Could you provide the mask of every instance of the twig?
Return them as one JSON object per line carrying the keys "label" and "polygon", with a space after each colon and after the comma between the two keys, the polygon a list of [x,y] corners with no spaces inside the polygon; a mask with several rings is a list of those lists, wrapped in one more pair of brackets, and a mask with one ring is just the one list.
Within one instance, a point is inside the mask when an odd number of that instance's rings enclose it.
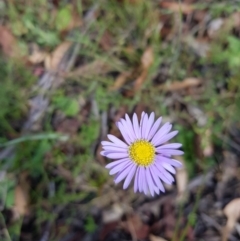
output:
{"label": "twig", "polygon": [[133,223],[132,225],[132,220],[131,222],[128,218],[127,223],[129,225],[129,229],[132,239],[132,241],[137,241],[137,237],[135,229]]}
{"label": "twig", "polygon": [[35,140],[50,139],[56,139],[66,141],[68,138],[68,136],[64,135],[62,135],[54,133],[40,133],[42,134],[29,135],[23,136],[7,142],[5,143],[0,143],[0,147],[3,147],[15,145],[20,143],[23,142],[31,140],[31,141]]}

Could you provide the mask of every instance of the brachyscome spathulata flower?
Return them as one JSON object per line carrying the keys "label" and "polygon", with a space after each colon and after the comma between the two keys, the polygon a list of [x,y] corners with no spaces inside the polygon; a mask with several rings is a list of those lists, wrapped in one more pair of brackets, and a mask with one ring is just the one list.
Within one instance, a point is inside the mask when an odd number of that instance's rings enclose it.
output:
{"label": "brachyscome spathulata flower", "polygon": [[125,179],[123,186],[124,190],[128,187],[134,176],[134,192],[144,192],[146,195],[150,192],[152,196],[161,192],[166,192],[162,183],[163,182],[170,184],[174,183],[174,177],[170,174],[175,174],[176,172],[174,167],[182,167],[182,163],[172,158],[173,155],[183,155],[182,150],[175,150],[183,145],[177,143],[165,144],[172,138],[177,135],[178,131],[174,131],[170,132],[173,126],[169,123],[166,123],[160,128],[162,117],[158,118],[155,122],[155,114],[151,112],[150,116],[143,112],[141,116],[140,124],[136,114],[134,113],[132,121],[126,113],[125,118],[116,123],[125,141],[124,142],[114,136],[109,134],[108,137],[111,142],[107,141],[102,141],[103,150],[100,154],[114,160],[105,167],[110,169],[110,175],[116,174],[114,181],[118,183]]}

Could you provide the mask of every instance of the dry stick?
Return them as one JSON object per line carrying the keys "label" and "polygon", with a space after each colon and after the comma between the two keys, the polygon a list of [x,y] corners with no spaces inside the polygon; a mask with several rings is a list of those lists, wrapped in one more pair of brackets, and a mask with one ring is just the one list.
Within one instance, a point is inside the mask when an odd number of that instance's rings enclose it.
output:
{"label": "dry stick", "polygon": [[127,220],[127,223],[129,227],[130,232],[132,239],[132,241],[137,241],[137,236],[136,231],[134,227],[134,226],[131,221]]}

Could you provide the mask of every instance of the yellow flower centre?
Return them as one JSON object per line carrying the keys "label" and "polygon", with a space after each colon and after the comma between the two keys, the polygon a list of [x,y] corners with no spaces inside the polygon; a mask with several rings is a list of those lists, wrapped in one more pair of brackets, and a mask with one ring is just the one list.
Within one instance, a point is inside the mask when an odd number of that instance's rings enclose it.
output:
{"label": "yellow flower centre", "polygon": [[132,161],[141,166],[147,166],[151,164],[154,160],[155,154],[155,147],[149,142],[145,140],[137,140],[129,146],[128,152],[130,157]]}

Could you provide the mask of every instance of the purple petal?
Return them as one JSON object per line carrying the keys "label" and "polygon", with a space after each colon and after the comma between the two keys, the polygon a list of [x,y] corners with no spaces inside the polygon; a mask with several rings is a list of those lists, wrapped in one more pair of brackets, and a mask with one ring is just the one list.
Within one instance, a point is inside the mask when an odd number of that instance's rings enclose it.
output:
{"label": "purple petal", "polygon": [[137,138],[135,133],[134,132],[133,126],[131,121],[128,115],[126,114],[125,113],[125,118],[128,125],[129,130],[130,128],[131,134],[132,134],[134,139],[136,139]]}
{"label": "purple petal", "polygon": [[102,146],[111,146],[120,148],[125,149],[129,148],[127,146],[125,147],[121,147],[118,145],[117,145],[114,143],[106,141],[103,141],[101,142]]}
{"label": "purple petal", "polygon": [[128,134],[129,138],[131,141],[132,142],[134,142],[136,138],[135,137],[134,130],[133,130],[131,125],[129,125],[127,121],[123,119],[120,120],[123,125],[123,126]]}
{"label": "purple petal", "polygon": [[155,116],[153,112],[152,112],[149,118],[145,128],[146,128],[145,131],[144,135],[144,139],[147,139],[151,128],[153,124]]}
{"label": "purple petal", "polygon": [[144,117],[144,116],[146,113],[144,111],[141,113],[140,126],[141,127]]}
{"label": "purple petal", "polygon": [[160,191],[159,190],[156,186],[154,186],[154,190],[159,196]]}
{"label": "purple petal", "polygon": [[130,144],[131,143],[131,139],[129,137],[129,132],[126,131],[128,130],[126,130],[121,122],[117,122],[119,123],[117,125],[122,135],[127,143]]}
{"label": "purple petal", "polygon": [[123,189],[126,189],[129,185],[136,171],[137,166],[135,165],[133,165],[128,175],[127,176],[127,177],[124,182]]}
{"label": "purple petal", "polygon": [[158,131],[153,138],[151,142],[156,146],[158,145],[159,140],[160,140],[171,130],[172,126],[170,123],[165,123]]}
{"label": "purple petal", "polygon": [[105,151],[101,151],[100,154],[103,156],[105,156]]}
{"label": "purple petal", "polygon": [[136,173],[134,183],[134,192],[136,193],[138,190],[138,178],[140,169],[138,166]]}
{"label": "purple petal", "polygon": [[157,149],[160,149],[158,150],[163,149],[176,149],[181,147],[183,145],[179,143],[172,143],[170,144],[166,144],[158,147]]}
{"label": "purple petal", "polygon": [[163,192],[165,192],[165,189],[162,183],[158,177],[158,175],[155,170],[155,167],[150,166],[150,172],[154,181],[155,185]]}
{"label": "purple petal", "polygon": [[176,171],[170,164],[166,163],[162,163],[162,166],[171,173],[174,174],[176,174]]}
{"label": "purple petal", "polygon": [[145,112],[142,112],[140,122],[140,127],[139,125],[140,131],[140,138],[142,138],[142,131],[143,121],[146,114]]}
{"label": "purple petal", "polygon": [[120,182],[127,176],[131,169],[133,165],[134,165],[136,164],[132,163],[127,167],[119,174],[115,180],[115,182],[116,184]]}
{"label": "purple petal", "polygon": [[133,118],[133,128],[137,138],[140,139],[141,137],[139,124],[138,119],[136,113],[134,113]]}
{"label": "purple petal", "polygon": [[154,124],[150,131],[148,137],[149,142],[155,134],[159,127],[161,123],[162,117],[159,117]]}
{"label": "purple petal", "polygon": [[158,151],[156,152],[164,155],[183,155],[184,153],[184,152],[180,150],[168,149],[160,149],[159,151],[158,147],[156,150]]}
{"label": "purple petal", "polygon": [[148,116],[149,115],[145,114],[143,120],[141,128],[141,138],[145,139],[145,138],[144,135],[145,137],[145,133],[147,126],[148,120]]}
{"label": "purple petal", "polygon": [[127,143],[125,143],[116,137],[110,134],[107,135],[110,140],[121,147],[129,147],[125,144]]}
{"label": "purple petal", "polygon": [[114,153],[110,152],[112,153],[106,152],[104,152],[105,156],[111,159],[119,159],[128,157],[128,153],[127,152],[123,153]]}
{"label": "purple petal", "polygon": [[127,153],[127,149],[120,148],[112,146],[103,146],[103,149],[106,151],[116,152]]}
{"label": "purple petal", "polygon": [[173,131],[171,132],[159,139],[158,140],[156,143],[156,146],[161,145],[163,143],[167,142],[168,141],[178,134],[178,131]]}
{"label": "purple petal", "polygon": [[146,178],[149,188],[151,195],[154,196],[154,185],[150,172],[149,168],[146,168]]}
{"label": "purple petal", "polygon": [[146,196],[147,194],[148,196],[148,187],[146,177],[146,173],[145,168],[143,168],[142,175],[142,182],[143,190]]}
{"label": "purple petal", "polygon": [[171,158],[172,159],[165,157],[161,156],[157,156],[159,160],[159,161],[167,163],[175,167],[182,167],[182,163],[176,160]]}
{"label": "purple petal", "polygon": [[112,168],[109,173],[111,175],[113,175],[119,172],[121,172],[127,167],[131,164],[132,164],[132,162],[127,160],[123,162]]}
{"label": "purple petal", "polygon": [[106,165],[105,168],[110,169],[117,165],[126,161],[130,161],[130,159],[128,158],[124,158],[126,159],[122,159],[120,160],[114,161]]}
{"label": "purple petal", "polygon": [[138,188],[141,193],[143,190],[143,178],[142,177],[144,172],[144,168],[143,167],[139,167],[138,183]]}
{"label": "purple petal", "polygon": [[165,175],[166,172],[167,174],[166,170],[164,173],[162,169],[161,171],[161,168],[160,168],[155,164],[153,165],[155,169],[155,172],[161,180],[168,184],[172,184],[173,181],[169,180]]}
{"label": "purple petal", "polygon": [[[110,154],[120,154],[129,153],[127,151],[123,152],[122,151],[120,152],[115,151],[111,150],[104,150],[100,152],[101,155],[106,157],[110,158],[108,157],[109,155]],[[117,156],[116,158],[112,158],[114,159],[118,159]]]}
{"label": "purple petal", "polygon": [[[158,168],[166,178],[170,181],[174,182],[174,178],[173,177],[170,173],[165,170],[167,169],[163,169],[165,168],[160,164],[161,165],[157,165]],[[157,161],[156,164],[158,163]]]}

